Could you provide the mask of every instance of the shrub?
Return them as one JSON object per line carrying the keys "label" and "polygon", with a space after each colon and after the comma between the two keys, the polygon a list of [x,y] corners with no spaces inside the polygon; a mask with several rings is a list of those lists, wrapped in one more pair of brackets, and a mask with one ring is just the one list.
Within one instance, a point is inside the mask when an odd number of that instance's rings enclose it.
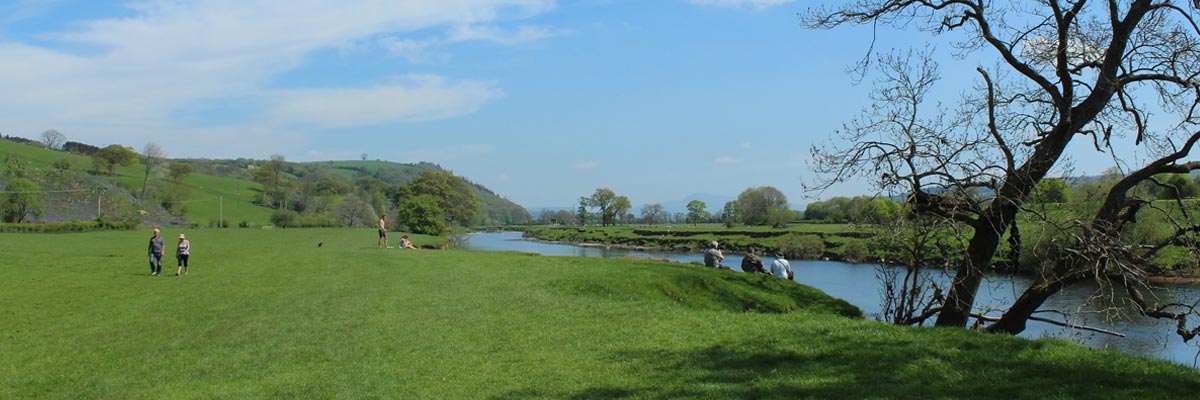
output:
{"label": "shrub", "polygon": [[292,211],[284,210],[277,211],[272,215],[270,219],[273,225],[280,228],[296,227],[299,218],[298,214]]}
{"label": "shrub", "polygon": [[223,219],[211,218],[208,223],[208,227],[213,228],[226,228],[230,227],[229,221],[227,219]]}
{"label": "shrub", "polygon": [[250,222],[246,221],[241,221],[238,223],[238,227],[241,228],[250,228],[251,226]]}
{"label": "shrub", "polygon": [[783,236],[778,242],[779,248],[789,257],[803,259],[817,259],[823,256],[826,247],[824,242],[819,236],[813,235],[802,235],[793,233]]}
{"label": "shrub", "polygon": [[850,241],[843,246],[842,253],[843,258],[847,261],[854,262],[860,262],[864,261],[870,257],[870,251],[864,241],[855,239]]}

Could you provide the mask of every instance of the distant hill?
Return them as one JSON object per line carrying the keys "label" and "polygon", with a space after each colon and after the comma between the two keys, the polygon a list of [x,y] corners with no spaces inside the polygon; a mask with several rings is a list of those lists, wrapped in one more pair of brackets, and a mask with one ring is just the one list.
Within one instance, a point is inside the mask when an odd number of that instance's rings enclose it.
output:
{"label": "distant hill", "polygon": [[[164,167],[151,182],[151,191],[164,191],[168,188],[181,188],[186,197],[174,204],[175,215],[164,208],[161,196],[148,195],[150,202],[138,199],[145,176],[145,166],[140,163],[117,168],[115,176],[97,176],[91,172],[92,161],[88,156],[44,148],[40,143],[26,139],[7,137],[0,141],[0,177],[0,189],[4,186],[15,168],[27,169],[45,192],[46,212],[44,220],[50,222],[96,219],[96,204],[99,197],[102,216],[109,219],[138,219],[149,225],[217,225],[223,215],[225,225],[268,226],[276,210],[260,204],[265,189],[252,179],[254,170],[263,164],[264,160],[244,159],[175,159],[171,161],[189,165],[194,171],[180,182],[172,182],[166,177]],[[423,172],[446,170],[435,164],[429,163],[406,164],[381,161],[328,161],[330,162],[287,163],[287,176],[292,179],[339,180],[348,187],[358,178],[373,177],[392,185],[407,185]],[[482,185],[470,183],[481,204],[481,224],[521,224],[530,221],[530,216],[524,208],[498,195]],[[330,208],[344,196],[338,195],[323,196],[324,208]],[[326,219],[316,223],[333,223]]]}
{"label": "distant hill", "polygon": [[[393,185],[403,186],[409,184],[424,172],[451,172],[434,163],[423,162],[412,164],[377,161],[331,161],[308,163],[315,165],[322,165],[341,175],[354,178],[365,176],[371,176]],[[485,216],[481,224],[490,225],[523,224],[528,223],[532,219],[530,213],[523,207],[499,195],[482,185],[471,181],[467,179],[481,205],[481,216]]]}

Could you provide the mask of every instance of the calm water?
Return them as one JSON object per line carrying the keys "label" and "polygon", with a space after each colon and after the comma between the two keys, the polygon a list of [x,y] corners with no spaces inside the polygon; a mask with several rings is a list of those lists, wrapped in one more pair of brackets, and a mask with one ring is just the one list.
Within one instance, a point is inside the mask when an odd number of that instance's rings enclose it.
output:
{"label": "calm water", "polygon": [[[1031,321],[1022,337],[1034,338],[1048,336],[1067,338],[1094,348],[1108,348],[1131,354],[1161,358],[1194,367],[1199,348],[1195,339],[1192,344],[1186,344],[1174,334],[1172,322],[1139,317],[1109,321],[1099,308],[1122,310],[1129,316],[1129,308],[1122,304],[1086,305],[1086,300],[1096,294],[1097,286],[1077,285],[1061,292],[1050,299],[1041,309],[1066,311],[1070,321],[1125,333],[1127,338],[1067,329],[1044,323]],[[833,296],[844,299],[857,306],[870,316],[881,311],[879,288],[876,278],[876,265],[825,261],[791,261],[796,281],[818,288]],[[523,240],[519,232],[473,234],[469,236],[469,249],[485,251],[517,251],[553,256],[620,258],[627,257],[664,259],[679,262],[703,262],[701,253],[657,252],[543,243]],[[1020,276],[990,275],[985,280],[977,297],[976,311],[1003,309],[1032,281]],[[1173,298],[1185,303],[1192,303],[1200,299],[1200,288],[1188,286],[1166,286],[1155,293],[1162,298]],[[741,254],[727,254],[724,264],[740,271]],[[948,282],[951,276],[944,272],[935,272],[933,278],[941,283]],[[1063,320],[1065,316],[1042,314],[1052,319]],[[773,258],[763,257],[764,264],[769,265]],[[987,315],[999,315],[999,311],[990,311]]]}

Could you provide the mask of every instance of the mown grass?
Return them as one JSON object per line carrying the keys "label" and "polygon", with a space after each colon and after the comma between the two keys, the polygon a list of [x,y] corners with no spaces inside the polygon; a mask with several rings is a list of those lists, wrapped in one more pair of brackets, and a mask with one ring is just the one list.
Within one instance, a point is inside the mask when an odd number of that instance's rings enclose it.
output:
{"label": "mown grass", "polygon": [[[192,230],[193,268],[189,277],[147,277],[145,232],[113,232],[52,235],[0,235],[0,398],[660,398],[1190,398],[1200,389],[1200,373],[1182,366],[1051,340],[1034,341],[955,330],[899,328],[843,316],[856,310],[811,288],[768,277],[648,261],[542,257],[516,253],[377,250],[374,230]],[[436,238],[415,237],[419,246]]]}

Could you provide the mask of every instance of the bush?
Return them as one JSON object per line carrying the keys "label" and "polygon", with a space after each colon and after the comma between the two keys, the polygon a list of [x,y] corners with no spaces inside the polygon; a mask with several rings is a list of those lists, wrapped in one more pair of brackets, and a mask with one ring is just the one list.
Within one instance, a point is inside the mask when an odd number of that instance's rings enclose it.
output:
{"label": "bush", "polygon": [[230,226],[228,219],[223,219],[211,218],[208,223],[208,227],[213,228],[229,228]]}
{"label": "bush", "polygon": [[299,218],[298,214],[292,211],[284,210],[277,211],[271,216],[270,221],[277,227],[281,228],[296,227]]}
{"label": "bush", "polygon": [[845,260],[851,262],[862,262],[866,260],[871,256],[870,251],[867,247],[866,243],[862,240],[855,239],[850,241],[843,246],[842,255]]}
{"label": "bush", "polygon": [[134,229],[138,226],[139,221],[133,220],[128,221],[81,221],[62,223],[46,223],[30,224],[0,223],[0,232],[11,233],[55,233],[78,232],[109,230],[129,230]]}
{"label": "bush", "polygon": [[73,170],[74,166],[74,162],[70,159],[65,158],[54,161],[52,165],[55,169],[63,171]]}
{"label": "bush", "polygon": [[779,247],[789,258],[808,259],[818,259],[823,256],[826,248],[824,241],[818,236],[814,235],[802,235],[793,233],[783,236],[778,242]]}

